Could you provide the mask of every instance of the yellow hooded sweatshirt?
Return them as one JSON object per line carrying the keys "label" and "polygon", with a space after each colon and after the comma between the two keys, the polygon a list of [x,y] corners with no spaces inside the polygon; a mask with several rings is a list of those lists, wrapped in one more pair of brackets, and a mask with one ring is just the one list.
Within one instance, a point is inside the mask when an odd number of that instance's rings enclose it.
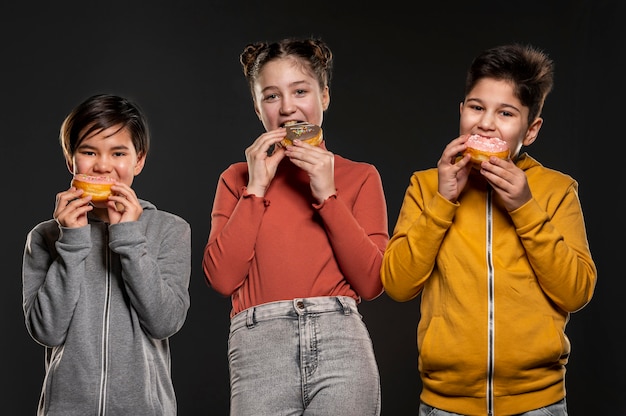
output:
{"label": "yellow hooded sweatshirt", "polygon": [[565,367],[571,350],[565,329],[570,314],[584,307],[591,299],[596,284],[597,271],[589,249],[576,181],[569,176],[544,166],[524,152],[515,164],[525,172],[533,198],[515,211],[507,213],[481,175],[474,172],[455,204],[438,194],[438,176],[435,168],[413,173],[397,222],[383,259],[381,278],[387,294],[393,299],[401,302],[413,299],[421,293],[421,316],[417,331],[418,365],[423,387],[420,399],[433,407],[466,415],[511,415],[546,406],[565,397]]}

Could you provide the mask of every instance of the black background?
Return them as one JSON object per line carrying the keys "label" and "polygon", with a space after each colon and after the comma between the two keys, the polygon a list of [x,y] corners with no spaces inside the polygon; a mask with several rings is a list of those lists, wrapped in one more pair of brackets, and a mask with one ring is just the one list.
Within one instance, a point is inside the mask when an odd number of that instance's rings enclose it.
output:
{"label": "black background", "polygon": [[[458,106],[463,97],[464,73],[472,58],[483,49],[509,42],[531,43],[547,51],[556,63],[555,89],[548,98],[543,114],[545,121],[538,140],[527,150],[542,163],[571,175],[578,180],[590,245],[600,274],[592,303],[572,316],[567,329],[573,348],[566,378],[570,416],[626,415],[626,391],[623,334],[624,318],[624,217],[621,199],[624,180],[622,157],[626,39],[621,24],[626,16],[625,2],[614,0],[438,3],[374,2],[241,2],[224,0],[189,2],[77,1],[5,4],[0,5],[1,79],[2,213],[3,217],[1,311],[2,321],[2,403],[16,415],[34,415],[43,377],[44,351],[26,332],[21,305],[21,262],[26,234],[35,224],[52,216],[55,193],[68,187],[70,180],[58,141],[59,126],[70,109],[94,93],[117,93],[137,101],[148,115],[153,141],[146,167],[133,185],[139,196],[190,221],[193,231],[192,305],[184,328],[172,338],[173,376],[181,415],[227,415],[229,393],[226,348],[230,302],[206,286],[200,261],[209,230],[211,208],[218,174],[232,162],[244,159],[244,149],[262,132],[237,57],[247,42],[294,36],[316,35],[327,41],[335,55],[335,69],[331,87],[331,104],[323,123],[328,149],[351,159],[372,162],[381,172],[388,204],[390,232],[394,225],[411,172],[434,166],[445,145],[458,133]],[[384,295],[360,306],[372,336],[382,377],[383,415],[416,415],[420,385],[416,369],[415,334],[420,302],[396,303]]]}

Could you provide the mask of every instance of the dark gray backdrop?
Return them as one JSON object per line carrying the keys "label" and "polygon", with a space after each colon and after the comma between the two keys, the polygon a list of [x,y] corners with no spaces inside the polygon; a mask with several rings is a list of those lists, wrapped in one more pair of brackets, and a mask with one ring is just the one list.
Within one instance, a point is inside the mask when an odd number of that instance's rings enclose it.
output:
{"label": "dark gray backdrop", "polygon": [[[417,3],[409,9],[400,1],[378,2],[375,6],[337,1],[294,2],[244,2],[222,1],[136,2],[46,2],[37,6],[26,3],[0,5],[2,166],[2,210],[4,221],[2,299],[2,403],[16,415],[34,415],[43,375],[44,351],[26,333],[21,306],[21,261],[26,233],[38,222],[51,217],[56,192],[66,188],[70,180],[57,139],[60,124],[69,110],[89,95],[105,92],[121,94],[137,101],[147,112],[153,135],[153,146],[145,169],[133,185],[140,196],[189,220],[193,229],[192,305],[184,328],[172,338],[173,374],[181,415],[227,415],[228,403],[228,374],[226,356],[229,303],[205,285],[200,258],[208,235],[211,206],[218,174],[231,162],[244,160],[244,150],[261,132],[237,58],[246,42],[312,34],[327,41],[335,53],[335,70],[331,90],[331,104],[323,123],[328,149],[344,156],[373,163],[380,169],[388,203],[390,232],[394,225],[410,175],[414,170],[434,166],[445,144],[456,136],[465,69],[480,50],[506,42],[532,43],[546,50],[556,60],[556,84],[544,111],[545,122],[538,140],[528,151],[545,164],[578,178],[591,248],[600,273],[595,297],[586,308],[573,315],[567,330],[573,346],[567,377],[570,416],[626,415],[624,347],[622,343],[624,273],[622,256],[624,223],[620,202],[624,177],[620,147],[608,148],[623,142],[624,65],[620,63],[626,44],[620,23],[626,15],[624,3],[618,0],[499,2],[467,2],[461,5],[426,6]],[[374,343],[382,377],[383,415],[416,415],[420,385],[416,371],[415,334],[419,302],[396,303],[384,295],[361,306]]]}

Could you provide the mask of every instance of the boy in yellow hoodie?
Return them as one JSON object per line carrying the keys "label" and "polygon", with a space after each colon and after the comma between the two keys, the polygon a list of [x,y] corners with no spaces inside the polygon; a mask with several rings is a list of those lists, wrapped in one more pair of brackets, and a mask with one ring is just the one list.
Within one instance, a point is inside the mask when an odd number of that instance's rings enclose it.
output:
{"label": "boy in yellow hoodie", "polygon": [[[421,316],[417,331],[418,365],[423,387],[419,415],[424,416],[437,409],[437,415],[567,415],[565,396],[565,368],[570,352],[570,344],[565,332],[570,313],[580,310],[590,301],[595,287],[597,271],[589,249],[583,215],[578,195],[578,184],[572,177],[544,166],[520,149],[535,142],[543,121],[541,114],[544,102],[553,85],[553,62],[543,51],[528,45],[512,44],[486,50],[474,59],[467,73],[464,101],[460,103],[460,136],[447,144],[435,168],[416,172],[412,175],[397,222],[383,259],[381,278],[387,294],[396,301],[405,302],[421,295]],[[467,138],[474,134],[507,141],[511,157],[505,160],[494,157],[477,165],[465,154]]]}

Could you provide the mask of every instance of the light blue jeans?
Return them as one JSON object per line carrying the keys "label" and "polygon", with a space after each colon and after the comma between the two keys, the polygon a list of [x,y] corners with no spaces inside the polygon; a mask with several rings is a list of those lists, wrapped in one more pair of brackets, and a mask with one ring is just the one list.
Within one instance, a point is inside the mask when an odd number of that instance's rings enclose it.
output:
{"label": "light blue jeans", "polygon": [[230,415],[235,416],[330,416],[379,416],[381,407],[380,377],[371,339],[354,300],[349,297],[314,297],[267,303],[240,312],[231,319],[228,349],[231,394],[230,403]]}
{"label": "light blue jeans", "polygon": [[[565,397],[563,400],[548,406],[522,413],[512,416],[568,416]],[[432,407],[421,402],[419,409],[419,416],[464,416],[460,414],[448,412],[438,409]]]}

